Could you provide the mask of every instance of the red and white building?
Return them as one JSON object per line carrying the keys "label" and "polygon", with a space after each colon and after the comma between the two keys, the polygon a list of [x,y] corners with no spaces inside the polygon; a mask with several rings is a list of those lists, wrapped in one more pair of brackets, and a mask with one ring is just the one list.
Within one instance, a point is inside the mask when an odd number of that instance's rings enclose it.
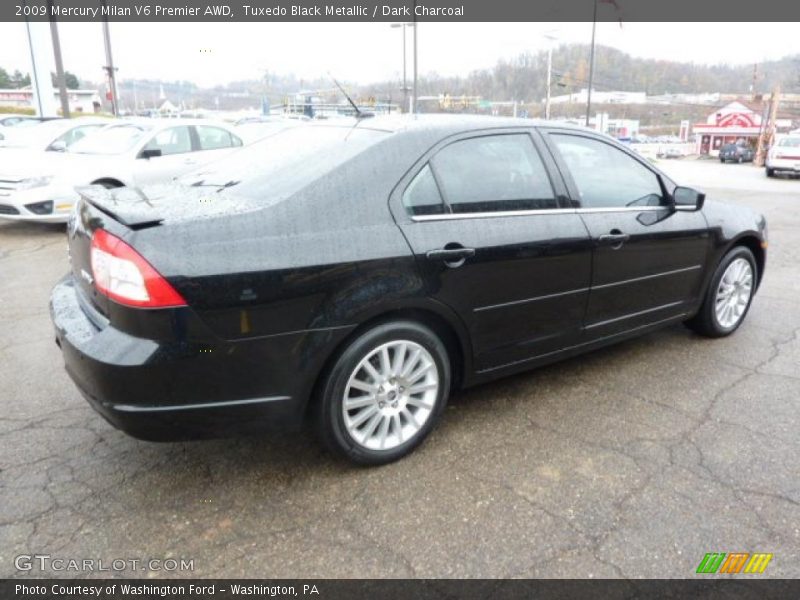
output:
{"label": "red and white building", "polygon": [[708,116],[706,122],[695,124],[692,129],[697,138],[696,153],[705,155],[718,156],[721,145],[743,141],[755,147],[761,131],[762,115],[740,102],[733,102],[716,110]]}

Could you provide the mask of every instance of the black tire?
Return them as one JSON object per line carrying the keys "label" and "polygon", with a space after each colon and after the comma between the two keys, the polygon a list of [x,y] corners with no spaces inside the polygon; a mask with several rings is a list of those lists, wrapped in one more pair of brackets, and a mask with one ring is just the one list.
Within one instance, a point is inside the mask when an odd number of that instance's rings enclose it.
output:
{"label": "black tire", "polygon": [[[700,335],[713,338],[723,337],[732,334],[744,322],[755,294],[758,277],[757,265],[754,256],[750,249],[744,246],[736,246],[725,255],[717,267],[706,291],[703,302],[699,311],[695,316],[685,322],[685,325]],[[715,301],[720,282],[728,266],[738,258],[743,258],[748,261],[752,270],[753,279],[750,297],[742,314],[733,326],[725,327],[720,324],[717,318],[715,308]]]}
{"label": "black tire", "polygon": [[775,173],[774,169],[768,168],[766,168],[766,175],[769,179],[770,178],[774,177]]}
{"label": "black tire", "polygon": [[721,158],[720,157],[720,162],[724,164],[726,162],[725,159]]}
{"label": "black tire", "polygon": [[[340,353],[318,387],[316,420],[318,432],[324,445],[334,453],[361,465],[379,465],[392,462],[410,453],[425,439],[435,426],[445,407],[450,392],[451,371],[447,348],[432,330],[416,321],[396,320],[381,323],[357,336]],[[433,406],[427,419],[409,439],[390,449],[374,449],[365,447],[348,432],[343,412],[344,397],[350,377],[364,358],[383,344],[400,340],[413,342],[423,347],[434,361],[437,371],[439,383]]]}

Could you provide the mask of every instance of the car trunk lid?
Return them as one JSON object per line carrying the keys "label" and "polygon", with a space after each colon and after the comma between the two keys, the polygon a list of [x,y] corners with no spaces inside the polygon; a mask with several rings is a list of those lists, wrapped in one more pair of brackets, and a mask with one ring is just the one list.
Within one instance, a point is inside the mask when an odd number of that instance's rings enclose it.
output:
{"label": "car trunk lid", "polygon": [[188,185],[172,183],[138,188],[127,187],[108,189],[98,186],[79,187],[78,192],[84,200],[102,212],[129,228],[135,230],[167,224],[230,214],[255,208],[256,203],[227,192],[227,185]]}

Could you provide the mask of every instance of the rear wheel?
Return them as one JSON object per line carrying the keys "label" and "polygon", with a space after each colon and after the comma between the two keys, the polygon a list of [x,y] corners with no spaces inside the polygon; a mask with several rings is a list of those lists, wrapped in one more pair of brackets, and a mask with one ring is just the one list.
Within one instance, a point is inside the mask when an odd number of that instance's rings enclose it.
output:
{"label": "rear wheel", "polygon": [[774,177],[775,173],[774,169],[768,168],[767,166],[766,171],[766,176],[769,178]]}
{"label": "rear wheel", "polygon": [[725,255],[715,271],[700,310],[696,316],[685,323],[697,333],[710,337],[722,337],[733,333],[742,323],[749,309],[755,289],[757,278],[757,267],[752,252],[744,246],[737,246]]}
{"label": "rear wheel", "polygon": [[450,385],[450,364],[445,346],[432,330],[418,323],[409,321],[391,321],[379,325],[361,334],[342,351],[321,385],[318,407],[318,427],[321,438],[329,449],[357,463],[375,465],[394,461],[409,453],[421,443],[434,427],[446,403]]}

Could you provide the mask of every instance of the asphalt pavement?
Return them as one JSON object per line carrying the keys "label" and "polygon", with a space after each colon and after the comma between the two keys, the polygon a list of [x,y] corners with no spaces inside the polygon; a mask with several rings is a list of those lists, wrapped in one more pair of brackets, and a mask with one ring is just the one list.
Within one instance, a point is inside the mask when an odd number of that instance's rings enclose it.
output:
{"label": "asphalt pavement", "polygon": [[[68,270],[64,227],[0,223],[0,576],[263,577],[691,577],[708,552],[766,552],[774,555],[762,577],[800,577],[800,204],[800,179],[767,180],[760,168],[681,159],[659,163],[680,182],[701,187],[712,197],[757,207],[768,217],[770,238],[766,277],[745,323],[735,335],[721,340],[705,340],[678,326],[561,363],[466,391],[453,398],[441,424],[417,453],[383,468],[357,468],[324,453],[309,433],[186,443],[157,444],[137,441],[113,429],[86,404],[65,373],[46,307],[51,286]],[[127,565],[123,571],[86,572],[25,567],[29,554]],[[130,560],[193,560],[185,570],[144,570]]]}

